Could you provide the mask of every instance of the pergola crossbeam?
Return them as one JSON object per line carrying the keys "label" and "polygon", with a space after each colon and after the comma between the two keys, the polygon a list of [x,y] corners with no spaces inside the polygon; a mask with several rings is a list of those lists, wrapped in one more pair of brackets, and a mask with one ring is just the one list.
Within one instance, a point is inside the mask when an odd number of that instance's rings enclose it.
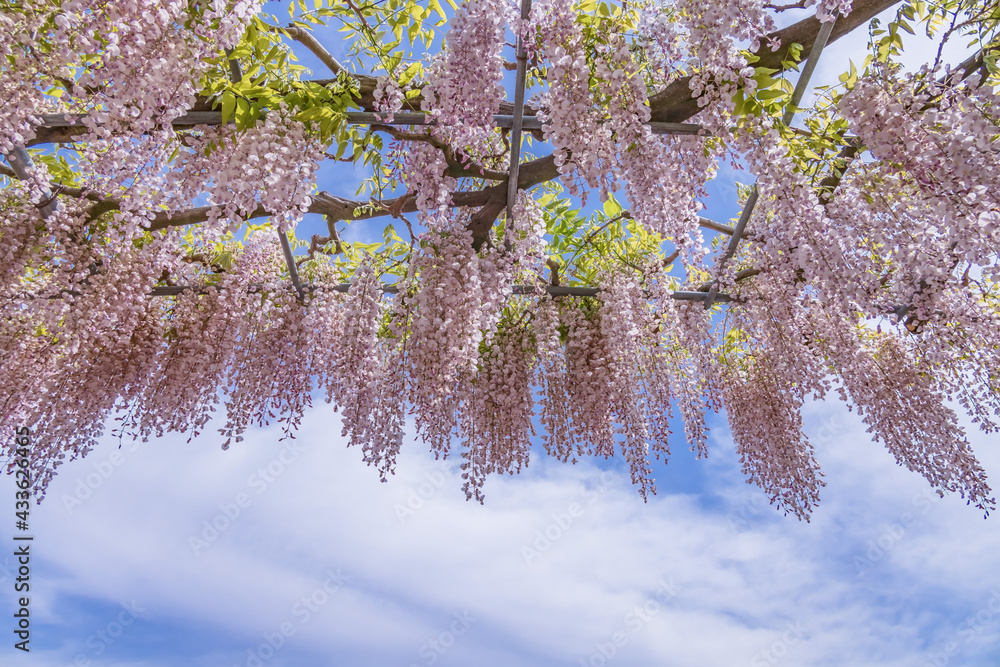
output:
{"label": "pergola crossbeam", "polygon": [[[29,181],[34,165],[29,153],[23,146],[15,145],[12,151],[4,156],[18,179],[26,182]],[[47,191],[43,193],[43,198],[38,207],[43,217],[47,219],[57,211],[58,207],[58,199]]]}
{"label": "pergola crossbeam", "polygon": [[[824,48],[833,30],[837,17],[822,24],[816,39],[811,48],[783,116],[783,125],[790,126],[793,120],[799,104],[808,86],[809,81]],[[758,187],[756,182],[752,187],[747,201],[724,254],[720,257],[718,265],[720,273],[728,261],[735,255],[758,198]],[[718,294],[718,279],[715,279],[709,291],[709,296],[705,301],[705,308],[709,309],[715,301]]]}
{"label": "pergola crossbeam", "polygon": [[[516,47],[517,70],[514,94],[513,115],[495,114],[493,118],[494,127],[511,130],[510,160],[507,184],[507,221],[512,220],[512,210],[517,195],[522,132],[526,130],[539,130],[543,128],[542,120],[536,115],[524,115],[524,101],[527,58],[522,39],[518,36]],[[823,24],[810,50],[783,118],[784,125],[790,125],[820,56],[834,28],[835,20]],[[731,236],[718,265],[720,271],[735,254],[758,199],[758,187],[754,184],[736,226],[731,227],[705,219],[699,219],[700,226]],[[348,124],[377,126],[415,126],[436,124],[429,114],[415,112],[395,113],[391,123],[381,119],[379,114],[368,112],[346,112],[345,117]],[[675,291],[672,295],[676,300],[703,301],[707,309],[717,302],[730,302],[732,297],[718,292],[718,278],[698,291]],[[316,288],[301,283],[287,234],[279,231],[278,235],[293,287],[301,300]],[[193,111],[171,121],[175,128],[222,124],[221,111]],[[648,122],[647,126],[653,134],[685,135],[705,135],[702,125],[688,123]],[[41,128],[82,127],[84,114],[43,114]],[[25,179],[31,167],[31,159],[24,147],[18,147],[6,158],[19,178]],[[544,289],[551,296],[597,296],[599,288],[550,286]],[[187,286],[155,287],[150,296],[165,296],[179,294],[191,288]],[[56,201],[51,195],[40,209],[47,218],[55,210]],[[534,294],[540,289],[533,286],[515,286],[514,294]],[[532,0],[521,0],[521,17],[525,20],[529,17]],[[242,76],[235,61],[230,61],[232,78],[238,80]],[[398,286],[387,284],[382,287],[384,293],[398,293]],[[345,293],[350,285],[345,283],[332,288]]]}
{"label": "pergola crossbeam", "polygon": [[[517,65],[514,98],[514,112],[511,122],[510,159],[509,163],[506,211],[507,229],[509,233],[513,218],[513,209],[517,198],[521,139],[522,139],[524,97],[526,81],[527,55],[520,33],[516,41],[516,57]],[[521,21],[527,21],[530,14],[532,0],[521,0]],[[507,238],[508,247],[511,241]]]}
{"label": "pergola crossbeam", "polygon": [[[370,112],[346,112],[345,117],[348,124],[381,126],[427,126],[437,124],[429,114],[418,112],[396,112],[391,122],[384,121],[381,114]],[[192,111],[175,118],[171,123],[174,128],[186,128],[201,125],[221,125],[221,111]],[[649,122],[645,123],[653,134],[688,135],[697,135],[705,132],[701,125],[688,123]],[[87,117],[83,114],[42,114],[40,127],[44,129],[76,127],[84,129],[83,120]],[[522,108],[521,129],[526,130],[539,130],[544,128],[540,117],[533,115],[523,115],[523,102],[516,108]],[[494,127],[502,129],[513,129],[517,114],[494,114],[493,119]],[[236,122],[230,119],[229,123]]]}
{"label": "pergola crossbeam", "polygon": [[[548,285],[543,287],[528,285],[514,285],[512,294],[519,295],[533,295],[543,291],[551,296],[561,296],[594,297],[601,293],[602,289],[593,287],[560,286]],[[149,294],[152,297],[176,296],[196,288],[184,285],[154,287]],[[684,301],[704,301],[708,296],[708,291],[673,291],[671,295],[673,299]],[[399,294],[399,286],[395,284],[381,284],[381,291],[385,294]],[[346,293],[350,290],[351,283],[342,283],[329,288],[337,292]],[[727,294],[719,294],[715,297],[718,302],[728,302],[733,299]],[[316,291],[320,287],[313,285],[302,286],[302,291],[310,293]],[[253,291],[260,291],[264,289],[264,285],[250,285],[249,289]],[[203,294],[209,288],[201,288]]]}

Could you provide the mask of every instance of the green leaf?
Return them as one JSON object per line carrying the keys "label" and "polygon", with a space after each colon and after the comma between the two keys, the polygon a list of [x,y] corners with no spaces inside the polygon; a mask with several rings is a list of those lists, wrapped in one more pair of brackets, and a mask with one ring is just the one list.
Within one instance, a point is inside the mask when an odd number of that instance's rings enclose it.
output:
{"label": "green leaf", "polygon": [[737,90],[736,94],[734,96],[734,108],[733,115],[737,117],[744,115],[746,100],[743,89],[742,88]]}
{"label": "green leaf", "polygon": [[222,116],[221,120],[223,124],[226,124],[233,115],[236,105],[236,98],[232,91],[227,90],[223,93],[222,100]]}
{"label": "green leaf", "polygon": [[447,16],[443,10],[438,0],[429,0],[428,4],[428,8],[439,14],[442,20],[442,22],[447,20]]}
{"label": "green leaf", "polygon": [[420,62],[414,62],[406,68],[399,80],[400,85],[404,86],[414,79],[414,77],[422,71],[422,66]]}
{"label": "green leaf", "polygon": [[252,125],[251,106],[248,100],[241,98],[237,99],[237,107],[235,115],[236,124],[239,129],[243,129]]}
{"label": "green leaf", "polygon": [[779,89],[769,89],[765,90],[757,91],[756,97],[761,100],[766,100],[778,98],[787,95],[786,91]]}
{"label": "green leaf", "polygon": [[296,115],[295,119],[301,122],[315,121],[331,117],[333,116],[333,112],[329,109],[325,107],[312,107],[301,112]]}
{"label": "green leaf", "polygon": [[850,62],[850,71],[839,76],[839,80],[844,83],[850,90],[856,82],[858,77],[857,70],[852,60]]}
{"label": "green leaf", "polygon": [[608,200],[604,202],[603,209],[604,213],[610,218],[613,218],[619,215],[623,210],[622,206],[618,203],[612,195]]}

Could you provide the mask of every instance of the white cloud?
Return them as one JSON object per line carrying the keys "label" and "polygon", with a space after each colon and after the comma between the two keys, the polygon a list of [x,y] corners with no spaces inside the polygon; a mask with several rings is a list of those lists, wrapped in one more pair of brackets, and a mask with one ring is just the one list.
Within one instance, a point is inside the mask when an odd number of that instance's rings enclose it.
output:
{"label": "white cloud", "polygon": [[[343,444],[335,416],[322,404],[307,415],[297,439],[301,454],[278,443],[275,429],[252,432],[243,444],[223,453],[208,436],[187,445],[180,436],[122,450],[124,461],[71,513],[61,501],[117,450],[111,439],[88,458],[65,466],[43,505],[33,511],[37,553],[47,564],[33,603],[39,622],[67,623],[63,605],[70,595],[116,603],[135,599],[144,612],[130,632],[147,633],[177,623],[246,644],[242,650],[218,650],[209,664],[246,664],[246,654],[288,622],[295,630],[266,665],[304,664],[302,655],[379,656],[375,663],[511,665],[598,664],[614,649],[613,665],[726,666],[748,664],[786,664],[912,666],[951,641],[959,642],[961,664],[987,664],[990,644],[1000,629],[1000,617],[982,624],[967,642],[959,623],[989,605],[1000,538],[995,523],[951,496],[937,503],[922,479],[896,466],[884,449],[870,442],[860,421],[835,402],[807,405],[806,423],[828,473],[823,502],[809,525],[777,514],[744,482],[725,428],[719,428],[706,466],[710,480],[702,495],[663,493],[645,506],[626,480],[586,463],[574,467],[537,459],[522,476],[488,481],[486,506],[465,502],[454,462],[436,462],[411,442],[393,479],[385,485]],[[85,638],[108,620],[65,629],[61,660],[86,652]],[[975,441],[989,471],[1000,470],[1000,459],[981,436]],[[348,578],[338,590],[317,596],[337,568]],[[450,635],[456,616],[468,612],[476,619],[459,635]],[[197,555],[189,542],[193,535],[206,540]],[[203,530],[215,520],[218,536]]]}

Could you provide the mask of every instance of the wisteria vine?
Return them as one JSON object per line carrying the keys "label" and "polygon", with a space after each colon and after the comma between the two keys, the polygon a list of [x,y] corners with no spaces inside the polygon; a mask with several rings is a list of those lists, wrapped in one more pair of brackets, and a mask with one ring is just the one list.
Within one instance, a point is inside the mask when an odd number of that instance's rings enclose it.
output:
{"label": "wisteria vine", "polygon": [[[249,427],[276,423],[290,437],[317,395],[338,409],[344,437],[386,481],[410,431],[436,456],[460,458],[464,493],[482,503],[489,475],[520,473],[541,450],[561,462],[621,456],[643,499],[656,492],[653,460],[669,460],[676,423],[696,457],[709,455],[707,412],[725,412],[745,475],[784,511],[807,521],[826,482],[800,415],[806,401],[834,394],[846,401],[900,464],[987,512],[996,502],[962,425],[961,412],[988,434],[1000,430],[1000,198],[1000,108],[996,24],[974,4],[903,4],[885,36],[872,28],[872,58],[822,94],[795,128],[783,121],[792,85],[782,75],[798,65],[824,22],[848,32],[893,3],[881,0],[803,2],[816,17],[776,31],[777,6],[757,0],[608,3],[538,0],[525,21],[510,0],[467,0],[450,13],[408,0],[363,9],[323,3],[283,29],[261,18],[259,1],[135,2],[33,0],[0,7],[0,29],[14,37],[0,45],[0,258],[0,423],[7,453],[15,426],[30,425],[39,448],[32,463],[39,497],[63,461],[85,455],[108,433],[147,439],[181,431],[196,437],[217,422],[224,448],[240,443]],[[503,80],[518,36],[525,45],[534,137],[548,143],[521,164],[517,199],[507,211],[505,164],[514,132],[493,122],[508,111]],[[741,241],[723,255],[733,228],[700,218],[708,183],[726,161],[754,176],[756,201]],[[925,21],[929,32],[976,34],[979,50],[960,66],[934,61],[913,72],[899,64],[898,33],[907,22]],[[369,201],[352,202],[315,189],[326,158],[374,165]],[[350,69],[304,35],[311,22],[337,16],[354,29]],[[329,236],[316,235],[288,261],[282,245],[310,212],[325,215]],[[309,81],[290,63],[292,38],[320,56],[335,78]],[[349,241],[342,222],[391,219],[382,245]],[[423,28],[433,8],[449,22],[443,43]],[[573,208],[593,190],[604,208],[587,219]],[[421,39],[434,54],[418,66],[393,49],[416,49]],[[347,129],[350,107],[375,113],[367,129]],[[682,137],[654,131],[655,123],[698,123]],[[397,31],[395,45],[378,45],[380,21]],[[395,118],[420,110],[427,121],[402,128]],[[399,15],[415,16],[404,41]]]}

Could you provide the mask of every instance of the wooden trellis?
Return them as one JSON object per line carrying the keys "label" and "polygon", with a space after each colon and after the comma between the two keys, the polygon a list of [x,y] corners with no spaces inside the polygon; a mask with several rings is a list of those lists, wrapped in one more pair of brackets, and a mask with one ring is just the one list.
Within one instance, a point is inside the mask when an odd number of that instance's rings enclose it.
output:
{"label": "wooden trellis", "polygon": [[[512,115],[496,114],[492,117],[496,128],[511,129],[510,161],[507,176],[507,219],[511,220],[518,189],[521,143],[523,130],[540,130],[543,125],[539,117],[524,114],[527,57],[522,38],[518,34],[516,44],[517,67]],[[790,125],[820,56],[834,28],[835,20],[824,22],[808,55],[782,120],[785,125]],[[736,226],[732,227],[700,217],[698,225],[731,236],[728,245],[718,262],[718,271],[735,255],[758,198],[758,187],[754,184]],[[395,113],[391,121],[381,120],[378,114],[370,112],[346,112],[346,123],[361,125],[431,125],[435,122],[428,114],[413,112]],[[731,297],[718,291],[718,277],[696,291],[676,291],[671,294],[674,299],[688,301],[703,301],[706,309],[715,303],[731,301]],[[301,284],[288,235],[280,230],[278,235],[291,282],[300,300],[315,287]],[[689,123],[647,122],[652,134],[688,135],[702,135],[706,132],[700,125]],[[221,111],[197,111],[184,114],[171,122],[174,127],[221,124]],[[5,156],[19,179],[26,180],[33,166],[31,159],[24,147],[18,146]],[[77,127],[85,116],[81,114],[50,114],[42,116],[42,128]],[[596,296],[601,289],[593,287],[567,287],[548,285],[544,290],[552,296]],[[43,202],[38,205],[43,217],[48,219],[58,208],[58,197],[46,192]],[[191,288],[187,286],[154,287],[149,296],[165,296],[179,294]],[[230,76],[235,82],[243,79],[237,60],[230,60]],[[529,294],[538,292],[536,287],[519,285],[514,288],[514,294]],[[531,0],[521,0],[521,18],[526,21],[530,13]],[[385,283],[382,287],[384,293],[398,293],[397,286]],[[334,287],[336,291],[346,292],[350,284],[346,283]]]}

